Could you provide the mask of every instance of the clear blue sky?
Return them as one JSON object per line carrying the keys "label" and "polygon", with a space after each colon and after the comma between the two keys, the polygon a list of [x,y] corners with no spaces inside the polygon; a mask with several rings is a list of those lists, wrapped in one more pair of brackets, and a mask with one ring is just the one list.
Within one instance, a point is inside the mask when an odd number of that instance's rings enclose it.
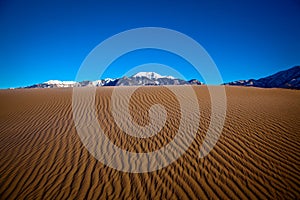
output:
{"label": "clear blue sky", "polygon": [[[300,64],[300,0],[240,1],[207,0],[189,1],[164,1],[160,0],[146,1],[117,1],[113,0],[101,1],[45,1],[41,0],[31,1],[0,0],[0,88],[24,86],[46,81],[50,79],[69,80],[75,80],[78,69],[84,59],[91,50],[102,41],[111,36],[128,29],[151,26],[158,27],[163,27],[179,31],[191,37],[200,43],[211,56],[217,65],[225,82],[241,79],[259,78]],[[178,63],[183,65],[176,68],[187,78],[200,78],[188,67],[184,67],[183,61],[172,61],[172,57],[166,53],[161,54],[157,51],[151,51],[149,56],[146,51],[127,56],[132,59],[121,59],[111,66],[105,75],[107,77],[118,77],[125,72],[118,69],[122,65],[141,64],[149,62],[162,62],[163,64]]]}

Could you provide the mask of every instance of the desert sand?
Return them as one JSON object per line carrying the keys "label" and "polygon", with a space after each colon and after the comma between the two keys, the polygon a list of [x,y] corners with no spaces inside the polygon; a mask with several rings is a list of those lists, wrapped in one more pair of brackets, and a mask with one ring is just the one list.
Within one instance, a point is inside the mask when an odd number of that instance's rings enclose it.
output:
{"label": "desert sand", "polygon": [[[210,115],[210,98],[206,86],[194,86],[200,106],[200,123],[196,138],[183,156],[163,169],[147,173],[129,173],[121,172],[106,166],[93,157],[83,145],[76,131],[72,109],[72,88],[42,89],[26,89],[0,90],[0,199],[185,199],[300,199],[300,91],[280,89],[268,89],[237,87],[226,87],[227,99],[227,114],[225,124],[219,140],[213,150],[204,158],[199,158],[199,151],[209,125]],[[150,139],[138,139],[125,134],[116,125],[110,112],[111,104],[110,98],[113,87],[97,88],[96,105],[99,123],[109,138],[117,145],[129,151],[138,152],[153,151],[162,147],[172,140],[179,126],[180,116],[179,105],[173,94],[167,89],[163,87],[142,87],[136,91],[131,100],[130,109],[133,118],[139,125],[145,125],[149,122],[148,109],[153,103],[162,103],[168,112],[166,123],[160,133]],[[178,86],[184,90],[186,86]]]}

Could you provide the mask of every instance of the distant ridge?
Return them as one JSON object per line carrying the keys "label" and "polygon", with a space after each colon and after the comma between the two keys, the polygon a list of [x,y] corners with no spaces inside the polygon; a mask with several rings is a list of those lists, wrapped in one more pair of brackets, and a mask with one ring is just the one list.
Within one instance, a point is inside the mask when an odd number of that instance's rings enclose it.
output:
{"label": "distant ridge", "polygon": [[40,83],[25,87],[23,88],[52,88],[73,87],[90,87],[94,86],[98,87],[103,86],[130,86],[153,85],[202,85],[203,83],[198,80],[194,79],[187,81],[177,78],[175,78],[171,76],[163,76],[157,73],[153,72],[140,72],[130,77],[123,76],[125,77],[115,79],[109,78],[98,80],[93,81],[89,80],[79,82],[71,81],[50,80],[46,82],[42,83]]}
{"label": "distant ridge", "polygon": [[242,80],[226,83],[224,85],[242,86],[260,87],[263,88],[283,88],[296,89],[300,89],[300,66],[296,66],[286,70],[284,70],[274,74],[273,75],[258,79]]}
{"label": "distant ridge", "polygon": [[[90,87],[94,86],[98,87],[105,86],[128,86],[167,85],[202,85],[205,84],[196,79],[192,79],[188,81],[177,78],[170,76],[163,76],[155,72],[141,72],[129,77],[124,76],[124,77],[113,79],[114,78],[109,78],[98,80],[93,81],[89,80],[79,82],[71,81],[49,80],[49,81],[28,86],[21,88],[50,88],[73,87]],[[269,76],[262,78],[258,79],[240,80],[232,82],[225,83],[222,85],[241,86],[245,86],[267,88],[277,88],[300,89],[300,66],[296,66],[289,69],[281,71]]]}

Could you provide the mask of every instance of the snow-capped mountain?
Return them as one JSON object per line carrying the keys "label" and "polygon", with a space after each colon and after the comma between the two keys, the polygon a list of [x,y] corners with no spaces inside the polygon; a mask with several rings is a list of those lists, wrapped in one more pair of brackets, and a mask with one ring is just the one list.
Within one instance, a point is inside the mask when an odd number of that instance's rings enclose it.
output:
{"label": "snow-capped mountain", "polygon": [[157,73],[153,72],[140,72],[132,76],[133,77],[137,78],[138,77],[144,77],[150,79],[157,79],[162,78],[175,79],[174,77],[170,76],[163,76]]}
{"label": "snow-capped mountain", "polygon": [[48,81],[43,83],[43,84],[52,85],[56,85],[58,87],[71,87],[75,86],[76,82],[74,81],[64,81],[54,80],[50,80]]}
{"label": "snow-capped mountain", "polygon": [[[107,78],[102,80],[98,80],[92,81],[88,80],[79,82],[72,81],[68,81],[50,80],[44,83],[40,83],[25,87],[26,88],[48,88],[71,87],[90,87],[94,86],[98,87],[103,86],[129,86],[152,85],[202,85],[203,83],[196,79],[194,79],[187,81],[169,76],[163,76],[157,73],[153,72],[140,72],[130,77],[123,76],[125,77],[115,79]],[[247,86],[267,88],[281,88],[300,89],[300,66],[296,66],[287,70],[281,71],[275,74],[264,78],[257,79],[242,80],[226,83],[223,85],[243,86]]]}
{"label": "snow-capped mountain", "polygon": [[163,76],[157,73],[153,72],[140,72],[130,77],[125,77],[127,76],[114,80],[116,81],[111,82],[110,85],[117,86],[127,86],[146,85],[181,85],[190,84],[190,83],[184,80],[172,77],[173,76]]}
{"label": "snow-capped mountain", "polygon": [[130,77],[125,76],[121,78],[114,79],[110,78],[108,78],[101,80],[90,81],[90,80],[78,82],[72,81],[68,81],[50,80],[46,82],[32,85],[24,88],[50,88],[71,87],[86,87],[97,86],[95,87],[104,86],[129,86],[152,85],[199,85],[204,84],[199,81],[195,79],[189,80],[191,81],[186,81],[181,79],[175,78],[171,76],[163,76],[157,73],[153,72],[140,72]]}
{"label": "snow-capped mountain", "polygon": [[270,76],[269,76],[255,80],[256,79],[245,80],[241,80],[227,83],[224,85],[244,86],[260,87],[265,88],[285,88],[296,89],[300,89],[300,66],[296,66],[287,70],[281,71]]}
{"label": "snow-capped mountain", "polygon": [[89,87],[94,86],[99,87],[97,86],[102,86],[115,79],[104,79],[104,80],[86,81],[77,82],[73,81],[64,81],[54,80],[50,80],[46,82],[40,83],[25,87],[26,88],[55,88],[72,87]]}

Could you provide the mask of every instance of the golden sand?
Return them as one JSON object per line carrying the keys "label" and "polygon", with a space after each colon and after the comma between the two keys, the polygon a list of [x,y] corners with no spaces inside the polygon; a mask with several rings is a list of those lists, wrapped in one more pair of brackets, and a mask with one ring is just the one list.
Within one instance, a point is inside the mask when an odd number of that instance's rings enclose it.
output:
{"label": "golden sand", "polygon": [[[196,138],[184,155],[167,167],[157,171],[142,174],[121,172],[106,166],[93,157],[83,145],[77,133],[73,119],[72,104],[72,89],[28,89],[0,90],[0,199],[160,199],[225,199],[272,199],[276,198],[295,199],[300,197],[300,92],[295,90],[230,87],[226,87],[227,99],[227,114],[223,131],[218,142],[209,155],[204,158],[199,158],[199,151],[209,125],[210,115],[210,97],[206,86],[195,86],[194,89],[197,94],[200,106],[200,123]],[[149,123],[148,109],[155,103],[160,103],[165,106],[168,114],[165,126],[156,136],[146,139],[137,139],[122,132],[115,123],[110,111],[112,87],[97,88],[96,103],[99,123],[109,138],[117,145],[129,151],[138,152],[154,151],[169,143],[174,137],[179,126],[180,116],[179,104],[173,93],[163,87],[144,87],[137,90],[130,101],[130,110],[133,120],[143,126]],[[178,86],[184,90],[185,86]]]}

